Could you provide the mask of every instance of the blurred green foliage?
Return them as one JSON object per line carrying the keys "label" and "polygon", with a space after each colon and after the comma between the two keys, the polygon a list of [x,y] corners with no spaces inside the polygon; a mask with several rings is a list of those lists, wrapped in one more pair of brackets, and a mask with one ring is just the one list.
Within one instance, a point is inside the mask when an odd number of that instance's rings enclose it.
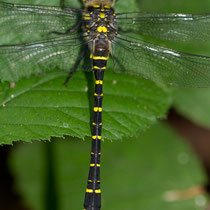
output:
{"label": "blurred green foliage", "polygon": [[[162,124],[153,127],[143,134],[131,139],[125,139],[111,143],[107,141],[102,142],[102,161],[101,165],[102,181],[102,209],[107,210],[117,209],[126,210],[134,209],[159,210],[203,210],[207,201],[205,197],[201,195],[187,199],[172,201],[169,191],[185,190],[205,183],[205,176],[200,166],[193,153],[185,143],[173,133],[169,126]],[[89,162],[90,141],[83,142],[79,139],[66,138],[66,140],[58,139],[53,139],[52,145],[46,142],[20,145],[14,150],[10,159],[11,167],[16,176],[17,186],[24,198],[27,205],[34,210],[53,210],[47,207],[46,198],[50,195],[46,188],[49,184],[52,174],[54,174],[54,182],[57,200],[53,200],[57,205],[57,210],[82,209],[85,188]],[[54,163],[53,169],[49,166],[52,159]]]}

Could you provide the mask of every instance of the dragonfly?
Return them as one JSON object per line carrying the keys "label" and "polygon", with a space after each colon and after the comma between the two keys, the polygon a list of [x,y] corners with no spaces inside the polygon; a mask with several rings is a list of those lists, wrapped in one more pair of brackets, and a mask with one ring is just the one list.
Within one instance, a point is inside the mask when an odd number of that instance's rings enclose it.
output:
{"label": "dragonfly", "polygon": [[[68,82],[76,71],[85,71],[94,72],[95,78],[94,102],[92,128],[92,142],[90,164],[87,186],[85,194],[84,207],[85,210],[101,210],[100,166],[102,131],[102,113],[103,91],[103,80],[109,58],[112,57],[114,72],[132,75],[149,79],[155,82],[167,85],[186,87],[210,87],[210,57],[175,51],[149,42],[132,37],[129,33],[156,38],[161,40],[183,42],[209,41],[210,37],[210,14],[174,14],[143,12],[120,12],[116,13],[114,9],[115,0],[83,0],[84,7],[81,9],[71,8],[66,6],[66,2],[62,0],[61,7],[53,6],[29,5],[0,2],[0,20],[1,34],[13,33],[20,34],[34,34],[38,33],[43,35],[41,40],[27,43],[8,45],[0,45],[0,77],[2,81],[16,81],[20,78],[35,74],[42,73],[54,68],[58,68],[70,72],[66,82]],[[87,62],[86,68],[81,62]]]}

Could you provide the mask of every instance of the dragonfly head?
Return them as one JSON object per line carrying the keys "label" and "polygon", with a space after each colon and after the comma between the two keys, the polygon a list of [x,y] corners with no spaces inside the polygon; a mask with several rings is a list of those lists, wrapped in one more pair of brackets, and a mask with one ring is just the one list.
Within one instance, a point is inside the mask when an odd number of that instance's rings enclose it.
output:
{"label": "dragonfly head", "polygon": [[84,3],[85,8],[87,8],[94,5],[98,5],[102,4],[105,5],[105,4],[111,7],[113,7],[116,1],[117,0],[83,0],[83,5]]}

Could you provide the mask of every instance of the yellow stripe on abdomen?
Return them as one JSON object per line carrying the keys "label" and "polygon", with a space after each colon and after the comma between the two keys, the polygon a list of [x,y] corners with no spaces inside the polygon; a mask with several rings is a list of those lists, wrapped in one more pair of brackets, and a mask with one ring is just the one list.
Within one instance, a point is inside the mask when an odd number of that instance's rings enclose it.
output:
{"label": "yellow stripe on abdomen", "polygon": [[93,56],[91,57],[95,60],[108,60],[108,55],[107,57],[101,56]]}
{"label": "yellow stripe on abdomen", "polygon": [[97,80],[96,79],[95,84],[99,84],[102,85],[103,83],[103,81],[101,80]]}
{"label": "yellow stripe on abdomen", "polygon": [[102,112],[102,108],[100,107],[94,107],[94,112]]}

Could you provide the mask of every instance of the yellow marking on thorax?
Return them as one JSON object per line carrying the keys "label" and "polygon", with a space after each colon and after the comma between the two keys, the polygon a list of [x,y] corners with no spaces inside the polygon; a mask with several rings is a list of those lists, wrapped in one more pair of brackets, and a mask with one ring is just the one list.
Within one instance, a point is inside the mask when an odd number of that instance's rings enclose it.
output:
{"label": "yellow marking on thorax", "polygon": [[99,8],[101,6],[96,4],[92,6],[95,8]]}
{"label": "yellow marking on thorax", "polygon": [[108,31],[107,27],[103,26],[99,26],[97,29],[97,31],[101,33],[101,32],[106,33]]}
{"label": "yellow marking on thorax", "polygon": [[89,16],[84,16],[84,20],[90,20],[92,18]]}
{"label": "yellow marking on thorax", "polygon": [[106,17],[105,13],[100,13],[100,18],[104,19]]}

